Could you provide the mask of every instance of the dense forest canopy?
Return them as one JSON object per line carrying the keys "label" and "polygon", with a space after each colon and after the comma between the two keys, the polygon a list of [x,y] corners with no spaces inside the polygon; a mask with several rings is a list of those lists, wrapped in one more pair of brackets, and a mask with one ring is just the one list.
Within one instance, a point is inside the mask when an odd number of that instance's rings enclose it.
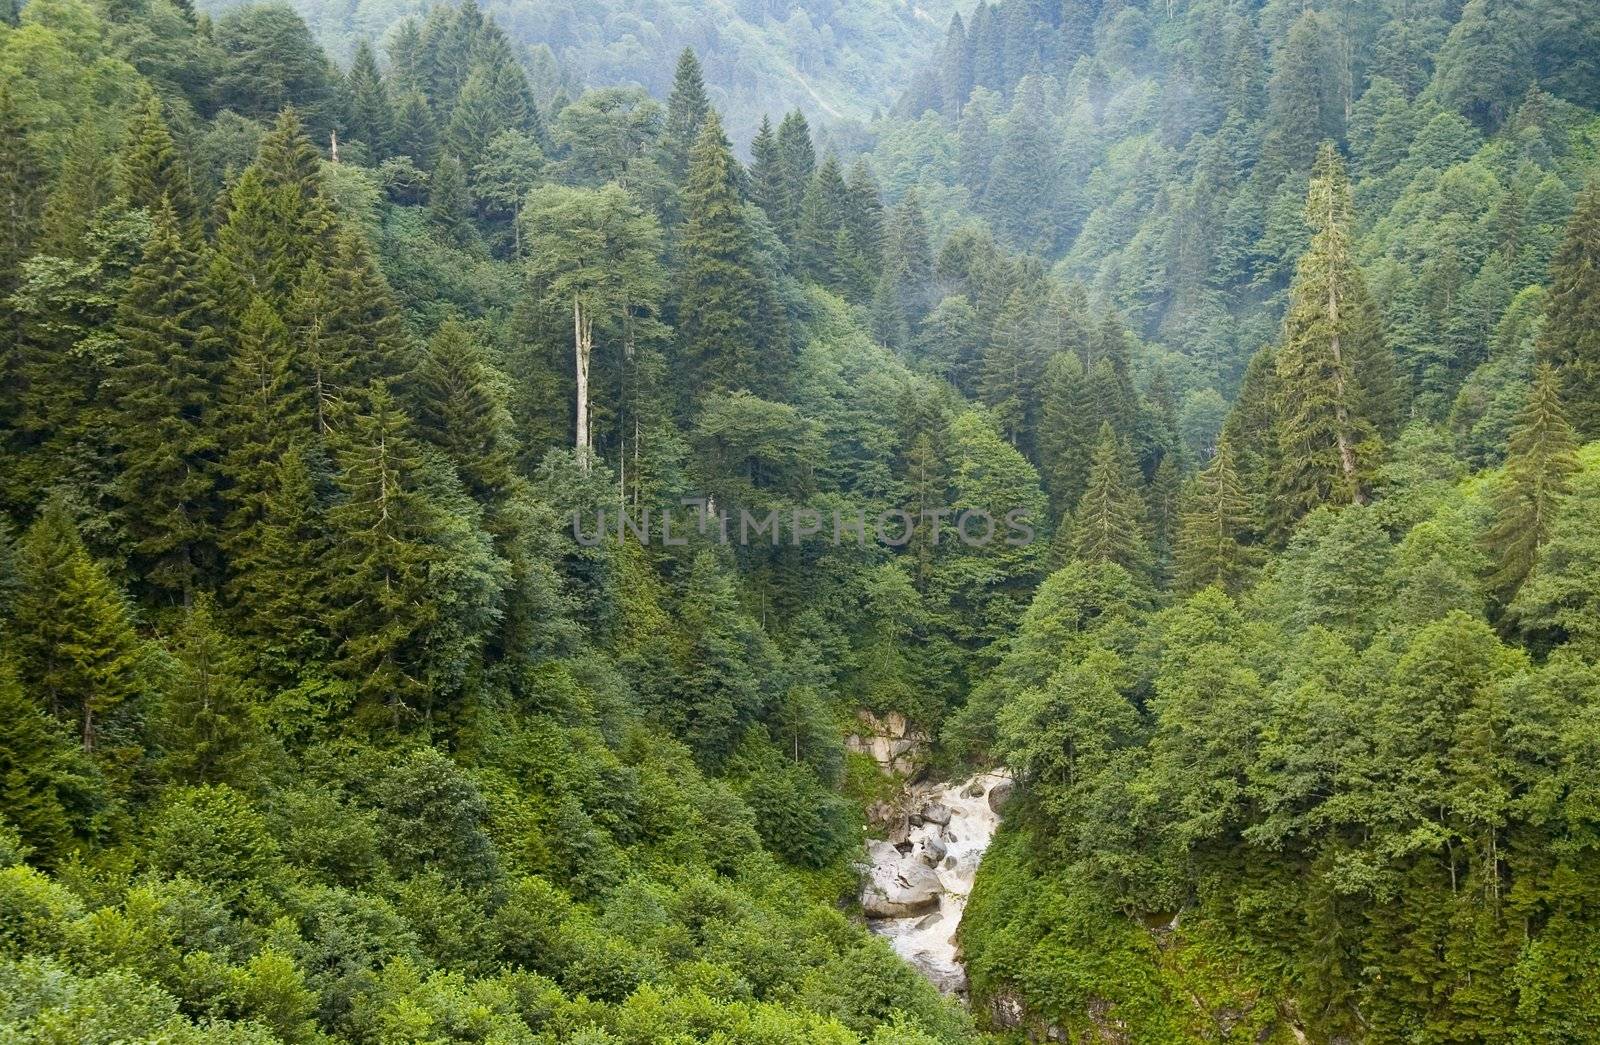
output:
{"label": "dense forest canopy", "polygon": [[[39,1042],[949,1043],[1020,1037],[1143,1042],[1561,1042],[1600,1040],[1600,808],[1600,534],[1600,4],[1593,0],[1011,0],[975,4],[251,5],[196,10],[187,0],[26,0],[0,19],[0,909],[0,1033]],[[869,931],[853,904],[866,815],[899,787],[843,741],[862,716],[902,716],[934,739],[930,773],[1005,768],[1017,786],[960,928],[971,1007],[942,996]],[[968,541],[958,520],[1015,513],[1033,539]],[[758,540],[721,539],[715,517],[778,519]],[[906,519],[900,539],[868,534],[880,519]]]}

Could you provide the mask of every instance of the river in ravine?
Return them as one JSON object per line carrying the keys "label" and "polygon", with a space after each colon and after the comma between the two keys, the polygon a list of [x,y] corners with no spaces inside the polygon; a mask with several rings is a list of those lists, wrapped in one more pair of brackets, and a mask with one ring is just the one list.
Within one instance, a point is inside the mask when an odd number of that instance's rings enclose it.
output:
{"label": "river in ravine", "polygon": [[1003,772],[987,772],[958,783],[913,785],[889,829],[889,839],[868,842],[869,865],[862,891],[862,905],[872,930],[886,937],[899,955],[946,993],[965,996],[967,984],[955,937],[978,867],[1000,821],[1000,808],[1012,789],[1009,775]]}

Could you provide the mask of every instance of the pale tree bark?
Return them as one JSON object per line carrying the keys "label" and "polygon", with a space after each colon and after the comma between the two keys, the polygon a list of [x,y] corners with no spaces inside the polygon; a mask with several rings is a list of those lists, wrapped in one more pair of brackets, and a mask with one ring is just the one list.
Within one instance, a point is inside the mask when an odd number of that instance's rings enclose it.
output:
{"label": "pale tree bark", "polygon": [[589,372],[592,347],[592,320],[582,306],[581,300],[575,297],[573,307],[575,346],[576,399],[576,421],[575,444],[583,468],[587,469],[590,445],[589,420]]}

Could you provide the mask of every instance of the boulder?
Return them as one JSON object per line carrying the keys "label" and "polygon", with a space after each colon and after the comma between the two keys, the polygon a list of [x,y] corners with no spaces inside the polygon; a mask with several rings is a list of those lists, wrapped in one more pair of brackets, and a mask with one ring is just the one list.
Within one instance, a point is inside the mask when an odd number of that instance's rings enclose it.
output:
{"label": "boulder", "polygon": [[864,913],[870,918],[902,918],[923,915],[938,909],[943,889],[937,874],[919,860],[903,858],[896,847],[886,842],[875,840],[868,844],[872,867],[863,887],[861,902]]}
{"label": "boulder", "polygon": [[914,929],[921,931],[929,929],[943,921],[943,913],[937,911],[926,915],[914,923]]}
{"label": "boulder", "polygon": [[924,840],[922,858],[931,867],[935,867],[947,856],[947,847],[938,837],[931,837]]}
{"label": "boulder", "polygon": [[975,798],[982,797],[985,793],[985,787],[979,782],[975,780],[963,791],[964,797],[971,798]]}
{"label": "boulder", "polygon": [[991,810],[998,813],[1011,797],[1014,791],[1014,785],[1010,780],[998,782],[988,793],[988,804]]}
{"label": "boulder", "polygon": [[942,827],[948,826],[952,818],[952,811],[940,802],[932,801],[922,807],[921,816],[926,822],[936,824]]}

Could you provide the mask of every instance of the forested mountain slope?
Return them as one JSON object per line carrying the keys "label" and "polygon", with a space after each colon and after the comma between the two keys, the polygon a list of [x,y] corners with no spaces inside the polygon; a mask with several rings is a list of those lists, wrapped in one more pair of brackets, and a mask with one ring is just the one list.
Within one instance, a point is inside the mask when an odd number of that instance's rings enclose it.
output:
{"label": "forested mountain slope", "polygon": [[[1022,2],[980,7],[898,109],[867,127],[819,135],[804,114],[713,92],[694,53],[642,52],[671,90],[546,84],[516,35],[471,1],[400,21],[336,66],[289,8],[244,6],[209,17],[172,0],[31,0],[0,27],[0,1027],[45,1042],[965,1042],[992,1028],[1139,1042],[1596,1040],[1594,725],[1600,698],[1600,487],[1600,137],[1585,5]],[[841,742],[859,710],[901,713],[940,741],[939,768],[1004,764],[1019,785],[960,937],[974,980],[973,1012],[937,995],[851,915],[863,810],[892,786]],[[1016,513],[1033,540],[965,540],[958,520]],[[782,528],[722,540],[717,515],[768,517]],[[608,22],[590,39],[628,51],[626,26]]]}
{"label": "forested mountain slope", "polygon": [[[863,120],[889,107],[939,41],[946,22],[961,5],[955,0],[658,0],[648,3],[624,0],[539,0],[521,3],[492,0],[483,7],[505,30],[517,59],[528,65],[541,103],[550,103],[559,91],[575,96],[585,87],[639,85],[663,99],[671,85],[672,57],[690,46],[703,60],[710,97],[728,117],[729,128],[743,144],[764,115],[800,108],[814,120]],[[337,64],[346,65],[362,40],[381,45],[407,17],[422,17],[434,5],[420,0],[368,0],[346,4],[294,0],[293,5]],[[230,0],[209,0],[197,7],[217,15],[238,5]]]}

